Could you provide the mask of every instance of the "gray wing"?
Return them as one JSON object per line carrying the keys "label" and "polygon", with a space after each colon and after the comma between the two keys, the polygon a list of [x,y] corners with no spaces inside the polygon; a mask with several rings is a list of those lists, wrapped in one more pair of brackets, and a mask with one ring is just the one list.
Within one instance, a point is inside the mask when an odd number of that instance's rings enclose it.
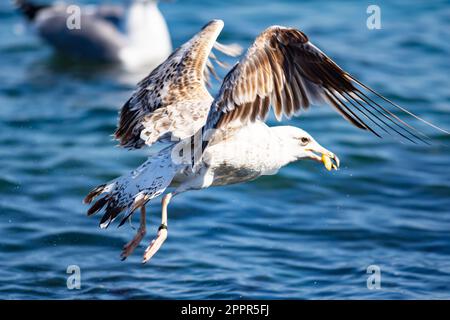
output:
{"label": "gray wing", "polygon": [[58,50],[70,55],[94,60],[115,61],[119,61],[119,52],[126,44],[126,38],[119,30],[107,17],[111,17],[111,9],[106,9],[104,13],[97,11],[82,10],[80,20],[80,28],[69,29],[67,25],[68,18],[70,15],[66,10],[67,6],[55,6],[46,9],[38,15],[35,21],[35,25],[41,37]]}
{"label": "gray wing", "polygon": [[313,104],[325,103],[331,106],[348,121],[360,129],[367,130],[380,137],[382,133],[375,131],[375,127],[383,133],[393,133],[413,142],[420,141],[424,142],[427,137],[409,125],[385,107],[384,102],[420,120],[425,121],[390,101],[374,91],[343,70],[325,54],[312,44],[304,33],[295,29],[274,26],[269,28],[259,35],[240,62],[231,70],[225,78],[219,93],[212,105],[203,131],[214,128],[220,128],[228,126],[242,126],[257,119],[265,121],[271,106],[278,121],[284,116],[289,117],[297,114],[303,109],[307,109]]}
{"label": "gray wing", "polygon": [[223,22],[219,20],[213,20],[191,39],[173,52],[168,59],[155,69],[144,79],[138,84],[138,88],[122,108],[118,125],[115,135],[121,146],[128,148],[140,148],[145,144],[149,145],[169,135],[173,138],[180,138],[189,137],[203,126],[211,103],[213,99],[206,87],[209,77],[209,73],[214,71],[210,59],[212,47],[228,54],[240,53],[229,49],[234,48],[216,44],[216,40],[223,27]]}

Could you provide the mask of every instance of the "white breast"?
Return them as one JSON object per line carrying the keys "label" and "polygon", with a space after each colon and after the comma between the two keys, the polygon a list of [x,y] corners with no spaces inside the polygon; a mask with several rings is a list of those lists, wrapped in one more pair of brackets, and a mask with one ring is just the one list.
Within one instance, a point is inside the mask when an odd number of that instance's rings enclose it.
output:
{"label": "white breast", "polygon": [[231,179],[235,182],[240,179],[244,181],[253,179],[261,175],[266,175],[275,174],[285,163],[281,155],[284,151],[280,142],[279,137],[273,134],[268,126],[261,122],[257,122],[241,129],[232,136],[207,148],[204,156],[205,162],[209,164],[210,168],[214,171],[220,172],[220,175],[228,174]]}

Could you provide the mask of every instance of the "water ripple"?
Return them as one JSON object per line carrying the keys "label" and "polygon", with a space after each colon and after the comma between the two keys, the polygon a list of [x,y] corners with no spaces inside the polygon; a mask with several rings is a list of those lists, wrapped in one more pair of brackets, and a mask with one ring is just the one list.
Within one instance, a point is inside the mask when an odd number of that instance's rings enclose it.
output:
{"label": "water ripple", "polygon": [[[340,299],[437,299],[450,297],[450,181],[448,136],[440,133],[430,133],[436,144],[428,148],[400,144],[389,138],[381,140],[356,130],[327,108],[319,108],[289,123],[305,129],[342,159],[342,169],[330,174],[315,163],[305,161],[289,165],[274,176],[265,177],[250,183],[183,194],[174,199],[169,214],[169,238],[161,250],[147,266],[140,265],[140,256],[159,225],[159,201],[149,204],[148,237],[126,262],[119,262],[120,249],[136,232],[128,225],[99,230],[98,215],[87,219],[81,200],[89,189],[137,166],[148,155],[147,151],[128,152],[116,148],[110,136],[115,128],[118,109],[128,98],[138,77],[124,74],[115,66],[72,63],[56,55],[29,30],[16,34],[16,25],[24,22],[4,2],[0,6],[1,27],[0,66],[4,75],[0,81],[0,231],[3,237],[0,247],[0,298],[13,299],[225,299]],[[381,1],[383,28],[373,32],[366,28],[366,5],[359,2],[271,1],[262,6],[255,0],[218,2],[189,0],[174,4],[162,3],[161,7],[168,20],[175,46],[179,45],[209,19],[222,18],[227,23],[220,40],[248,46],[258,32],[271,24],[295,26],[305,31],[315,43],[340,64],[389,98],[445,128],[450,128],[449,105],[450,8],[447,1],[401,4]],[[368,265],[380,265],[382,277],[381,290],[367,290]],[[68,265],[80,266],[82,283],[80,290],[67,290]]]}

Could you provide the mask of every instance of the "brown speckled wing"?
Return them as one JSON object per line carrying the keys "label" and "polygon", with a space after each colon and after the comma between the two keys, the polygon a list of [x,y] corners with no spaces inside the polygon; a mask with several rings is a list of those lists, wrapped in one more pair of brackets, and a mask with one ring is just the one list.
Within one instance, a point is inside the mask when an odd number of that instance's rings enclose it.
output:
{"label": "brown speckled wing", "polygon": [[269,28],[259,35],[240,62],[227,74],[218,95],[213,102],[203,131],[213,128],[223,128],[230,125],[241,126],[256,120],[265,120],[271,107],[278,121],[284,116],[289,117],[299,114],[302,109],[307,109],[313,104],[325,103],[331,106],[348,121],[357,127],[371,132],[378,136],[382,135],[373,128],[380,129],[383,133],[396,134],[412,142],[420,141],[426,143],[426,136],[412,127],[386,108],[383,103],[396,107],[402,112],[419,118],[385,98],[356,79],[342,69],[326,55],[311,43],[305,34],[295,29],[275,26]]}
{"label": "brown speckled wing", "polygon": [[[140,148],[147,142],[147,145],[159,140],[162,136],[175,132],[188,135],[196,128],[185,128],[191,126],[201,120],[200,129],[206,118],[212,98],[205,85],[208,80],[208,72],[212,71],[209,59],[212,48],[217,46],[221,49],[220,45],[216,45],[216,40],[223,27],[223,22],[219,20],[213,20],[206,25],[195,36],[172,53],[168,59],[154,70],[138,84],[138,88],[122,108],[118,125],[115,135],[121,146],[128,148]],[[141,131],[146,128],[147,141],[141,139]]]}

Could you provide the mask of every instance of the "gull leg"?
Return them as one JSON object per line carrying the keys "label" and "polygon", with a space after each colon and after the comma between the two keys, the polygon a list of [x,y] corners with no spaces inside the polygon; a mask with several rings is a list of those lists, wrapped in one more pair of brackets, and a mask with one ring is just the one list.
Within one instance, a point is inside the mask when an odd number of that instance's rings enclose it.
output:
{"label": "gull leg", "polygon": [[168,234],[167,225],[167,208],[170,201],[174,194],[175,193],[167,193],[162,199],[162,219],[161,224],[158,230],[157,236],[150,244],[144,252],[142,264],[148,262],[159,249],[166,239]]}
{"label": "gull leg", "polygon": [[145,205],[141,207],[140,224],[139,229],[138,229],[136,234],[132,240],[125,245],[124,246],[122,251],[121,256],[122,261],[126,259],[135,249],[140,243],[146,233],[146,212]]}

